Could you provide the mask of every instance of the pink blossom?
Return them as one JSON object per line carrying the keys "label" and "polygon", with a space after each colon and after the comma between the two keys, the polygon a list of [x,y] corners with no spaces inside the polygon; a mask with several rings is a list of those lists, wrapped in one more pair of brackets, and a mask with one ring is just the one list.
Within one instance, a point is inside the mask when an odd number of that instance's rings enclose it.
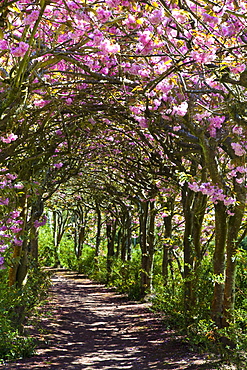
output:
{"label": "pink blossom", "polygon": [[47,221],[47,218],[44,214],[42,221],[36,220],[34,222],[34,227],[37,228],[41,226],[44,226],[45,225]]}
{"label": "pink blossom", "polygon": [[54,164],[54,167],[59,169],[60,168],[63,166],[63,163],[61,162],[59,163]]}
{"label": "pink blossom", "polygon": [[152,39],[152,35],[150,31],[142,31],[144,32],[140,32],[139,35],[139,42],[144,45],[145,45],[149,44]]}
{"label": "pink blossom", "polygon": [[230,197],[229,197],[225,199],[224,202],[225,206],[227,206],[235,204],[236,200],[234,198]]}
{"label": "pink blossom", "polygon": [[236,178],[236,182],[240,184],[243,183],[244,179],[245,178]]}
{"label": "pink blossom", "polygon": [[26,43],[22,41],[20,42],[18,47],[11,48],[11,52],[13,56],[18,57],[23,57],[26,53],[29,48],[29,44]]}
{"label": "pink blossom", "polygon": [[20,183],[18,183],[14,185],[14,188],[19,189],[23,189],[24,187],[24,185]]}
{"label": "pink blossom", "polygon": [[9,203],[9,198],[0,198],[0,205],[8,205]]}
{"label": "pink blossom", "polygon": [[10,213],[10,217],[13,219],[15,219],[19,217],[20,215],[20,211],[14,211]]}
{"label": "pink blossom", "polygon": [[130,13],[124,22],[124,24],[127,24],[125,25],[130,26],[136,24],[136,18],[131,14]]}
{"label": "pink blossom", "polygon": [[164,211],[161,215],[162,219],[163,218],[170,216],[165,212]]}
{"label": "pink blossom", "polygon": [[12,133],[10,135],[5,138],[4,137],[0,137],[0,140],[5,143],[9,143],[13,141],[17,140],[18,136]]}
{"label": "pink blossom", "polygon": [[181,10],[177,9],[173,9],[172,11],[172,15],[177,21],[181,23],[185,23],[187,21],[187,17],[186,13]]}
{"label": "pink blossom", "polygon": [[216,57],[216,50],[210,50],[210,52],[198,51],[192,51],[191,53],[191,57],[196,61],[199,63],[207,63],[214,60]]}
{"label": "pink blossom", "polygon": [[39,16],[39,11],[37,10],[35,10],[30,13],[32,14],[29,14],[25,19],[24,17],[23,23],[27,25],[31,25],[37,20]]}
{"label": "pink blossom", "polygon": [[236,66],[231,66],[229,67],[231,72],[234,73],[241,73],[246,69],[246,65],[245,64],[241,64]]}
{"label": "pink blossom", "polygon": [[237,172],[242,173],[247,173],[247,168],[246,168],[243,166],[237,166],[236,169]]}
{"label": "pink blossom", "polygon": [[199,192],[200,190],[200,186],[195,182],[191,183],[188,183],[188,187],[193,191],[195,192]]}
{"label": "pink blossom", "polygon": [[17,175],[12,174],[8,173],[5,175],[7,179],[11,180],[15,180],[17,177]]}
{"label": "pink blossom", "polygon": [[210,15],[207,13],[203,13],[202,15],[204,22],[207,22],[210,26],[215,27],[219,22],[219,18],[215,16]]}
{"label": "pink blossom", "polygon": [[8,246],[6,245],[2,245],[0,248],[0,253],[2,253],[6,250]]}
{"label": "pink blossom", "polygon": [[72,104],[73,100],[72,98],[67,98],[66,101],[67,104],[70,105]]}
{"label": "pink blossom", "polygon": [[10,229],[13,233],[17,233],[23,230],[21,229],[23,228],[18,228],[17,226],[11,226]]}
{"label": "pink blossom", "polygon": [[233,132],[234,133],[240,135],[242,134],[243,128],[239,126],[234,126],[232,130]]}
{"label": "pink blossom", "polygon": [[159,9],[156,9],[150,14],[149,19],[152,24],[157,24],[161,23],[164,17],[164,13],[163,8]]}
{"label": "pink blossom", "polygon": [[184,116],[187,112],[188,108],[188,103],[185,101],[183,102],[178,106],[173,107],[173,114],[176,114],[180,116]]}
{"label": "pink blossom", "polygon": [[4,50],[8,49],[8,42],[5,40],[0,40],[0,50]]}
{"label": "pink blossom", "polygon": [[14,241],[13,239],[15,245],[20,246],[23,244],[23,240],[19,239],[16,237],[14,237]]}
{"label": "pink blossom", "polygon": [[36,100],[33,102],[35,106],[42,108],[43,107],[49,103],[51,102],[49,100],[45,100],[41,99],[40,100]]}
{"label": "pink blossom", "polygon": [[99,46],[101,51],[105,54],[111,53],[113,54],[118,53],[120,52],[120,48],[119,44],[115,43],[112,43],[110,40],[106,39],[102,41]]}
{"label": "pink blossom", "polygon": [[99,19],[104,22],[109,20],[109,17],[110,19],[112,13],[108,10],[106,10],[102,7],[98,7],[97,11],[97,15],[98,19]]}
{"label": "pink blossom", "polygon": [[67,5],[71,10],[75,10],[79,9],[79,5],[77,4],[73,1],[69,1],[68,0]]}
{"label": "pink blossom", "polygon": [[244,156],[242,155],[246,154],[246,152],[244,148],[243,148],[241,144],[237,143],[231,143],[231,145],[234,151],[236,156]]}

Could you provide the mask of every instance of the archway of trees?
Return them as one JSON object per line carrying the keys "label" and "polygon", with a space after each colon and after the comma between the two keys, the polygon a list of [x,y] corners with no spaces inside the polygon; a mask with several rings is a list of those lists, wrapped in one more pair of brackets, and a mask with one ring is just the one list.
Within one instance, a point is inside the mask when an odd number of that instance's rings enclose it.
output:
{"label": "archway of trees", "polygon": [[[241,294],[244,283],[244,275],[236,277],[238,265],[244,261],[245,255],[243,249],[246,232],[246,87],[246,1],[148,1],[108,0],[102,3],[97,1],[14,1],[2,0],[0,11],[0,87],[1,103],[0,108],[1,216],[1,273],[9,286],[21,288],[28,278],[29,270],[44,260],[56,266],[70,263],[81,271],[85,266],[83,254],[84,246],[90,247],[92,271],[96,275],[105,268],[105,282],[112,283],[117,270],[122,284],[132,281],[138,297],[155,294],[162,288],[163,299],[168,296],[178,300],[184,315],[190,324],[196,315],[198,320],[211,319],[216,327],[224,328],[235,323],[237,307],[242,312],[245,299]],[[45,245],[39,250],[38,236],[40,226],[46,223],[45,230],[52,226],[53,246]],[[73,241],[73,251],[60,250],[60,243],[66,234]],[[72,257],[66,261],[66,253]]]}

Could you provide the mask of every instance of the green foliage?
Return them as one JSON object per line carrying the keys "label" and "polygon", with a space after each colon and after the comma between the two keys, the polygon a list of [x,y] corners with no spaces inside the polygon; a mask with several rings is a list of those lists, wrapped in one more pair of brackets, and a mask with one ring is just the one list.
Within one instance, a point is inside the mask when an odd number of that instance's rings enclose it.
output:
{"label": "green foliage", "polygon": [[140,293],[140,256],[136,250],[136,252],[130,261],[126,261],[124,262],[119,259],[116,260],[113,266],[110,283],[111,285],[116,287],[119,292],[127,294],[128,298],[134,300],[138,300],[141,298]]}
{"label": "green foliage", "polygon": [[55,262],[55,250],[53,241],[52,236],[52,232],[49,226],[49,224],[39,228],[39,259],[40,263],[44,266],[53,266]]}
{"label": "green foliage", "polygon": [[31,315],[35,307],[39,304],[46,298],[49,285],[49,278],[48,274],[38,268],[30,268],[26,283],[22,288],[8,287],[7,280],[7,271],[5,270],[0,271],[0,342],[0,362],[8,360],[30,356],[34,353],[35,347],[34,340],[25,333],[24,326]]}
{"label": "green foliage", "polygon": [[59,259],[61,266],[62,267],[78,271],[78,260],[75,255],[74,248],[74,244],[73,240],[71,236],[67,234],[64,234],[60,243],[58,252],[59,254]]}
{"label": "green foliage", "polygon": [[180,328],[180,330],[186,332],[188,325],[195,323],[195,326],[201,320],[208,320],[210,317],[210,305],[212,297],[212,289],[213,285],[211,276],[212,276],[210,263],[210,259],[205,259],[197,268],[196,272],[190,274],[190,283],[192,287],[192,295],[191,299],[193,303],[191,305],[189,311],[185,306],[185,282],[177,264],[174,260],[172,263],[172,271],[170,266],[168,278],[165,284],[162,273],[156,273],[153,280],[153,293],[151,298],[153,305],[153,309],[157,311],[163,311],[166,315],[166,323],[170,326]]}

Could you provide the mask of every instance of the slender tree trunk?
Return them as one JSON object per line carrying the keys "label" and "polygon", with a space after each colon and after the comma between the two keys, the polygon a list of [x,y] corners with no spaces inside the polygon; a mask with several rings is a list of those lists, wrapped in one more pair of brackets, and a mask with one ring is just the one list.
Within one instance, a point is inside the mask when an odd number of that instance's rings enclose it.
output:
{"label": "slender tree trunk", "polygon": [[39,232],[37,227],[32,226],[30,232],[30,239],[29,243],[30,247],[30,255],[36,266],[38,265],[38,240]]}
{"label": "slender tree trunk", "polygon": [[107,285],[109,283],[112,271],[112,267],[114,254],[114,241],[116,233],[116,222],[111,223],[113,224],[108,224],[106,225],[107,243],[107,276],[106,281]]}
{"label": "slender tree trunk", "polygon": [[125,262],[126,261],[127,247],[127,223],[126,225],[127,217],[126,212],[124,212],[122,219],[121,237],[121,261]]}
{"label": "slender tree trunk", "polygon": [[38,237],[39,233],[37,227],[35,227],[34,222],[39,220],[43,213],[44,209],[44,205],[42,200],[41,197],[33,204],[31,212],[31,220],[29,244],[28,248],[33,264],[34,262],[37,267],[38,263]]}
{"label": "slender tree trunk", "polygon": [[52,267],[56,268],[60,266],[59,253],[59,241],[58,243],[59,235],[58,237],[59,232],[59,228],[58,213],[55,211],[53,211],[53,232],[54,250],[54,266]]}
{"label": "slender tree trunk", "polygon": [[149,288],[148,286],[149,291],[152,291],[153,270],[154,246],[155,234],[154,236],[155,228],[155,215],[156,217],[155,202],[151,200],[150,204],[148,232],[147,238],[148,244],[149,265],[149,272],[148,270],[149,278]]}
{"label": "slender tree trunk", "polygon": [[224,292],[225,261],[225,249],[226,245],[227,225],[227,219],[226,208],[223,202],[219,201],[215,206],[215,246],[213,262],[213,266],[215,281],[214,287],[213,298],[211,308],[211,316],[212,320],[216,323],[218,327],[222,327],[223,304]]}
{"label": "slender tree trunk", "polygon": [[126,224],[127,234],[127,260],[130,261],[131,259],[131,242],[132,238],[131,221],[131,215],[128,209],[127,218]]}
{"label": "slender tree trunk", "polygon": [[172,234],[172,215],[170,215],[164,218],[165,231],[164,236],[166,241],[165,242],[163,245],[163,249],[162,268],[162,273],[164,280],[164,284],[166,287],[168,280],[168,269],[170,258],[170,250],[171,246],[170,241]]}
{"label": "slender tree trunk", "polygon": [[97,262],[97,258],[99,254],[99,251],[101,239],[101,219],[102,219],[101,215],[101,211],[99,206],[96,202],[96,206],[97,222],[97,232],[96,237],[95,250],[96,264]]}
{"label": "slender tree trunk", "polygon": [[140,204],[142,205],[141,206],[139,218],[140,222],[140,246],[142,255],[141,262],[141,282],[140,291],[141,297],[144,297],[148,290],[149,286],[149,280],[148,273],[149,265],[148,258],[149,260],[147,245],[147,229],[148,207],[148,202],[144,202]]}
{"label": "slender tree trunk", "polygon": [[192,252],[193,248],[192,231],[193,224],[192,223],[193,216],[191,206],[195,193],[189,189],[187,184],[185,184],[182,189],[182,195],[183,207],[185,222],[185,227],[183,240],[184,254],[184,308],[185,312],[190,312],[192,307],[193,293],[192,275],[193,273],[193,259]]}
{"label": "slender tree trunk", "polygon": [[[153,266],[154,246],[154,227],[155,215],[154,202],[144,202],[141,204],[140,225],[140,245],[142,253],[141,272],[141,284],[140,291],[141,297],[143,297],[152,290],[152,270]],[[148,209],[150,204],[150,210]]]}

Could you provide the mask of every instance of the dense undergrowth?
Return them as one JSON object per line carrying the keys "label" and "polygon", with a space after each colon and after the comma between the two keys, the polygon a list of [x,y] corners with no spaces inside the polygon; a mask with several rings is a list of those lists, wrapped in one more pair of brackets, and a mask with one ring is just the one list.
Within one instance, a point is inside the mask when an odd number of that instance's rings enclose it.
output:
{"label": "dense undergrowth", "polygon": [[28,277],[25,284],[20,288],[8,286],[7,277],[7,269],[1,270],[0,273],[0,351],[0,364],[6,361],[31,356],[35,351],[35,340],[29,336],[25,328],[29,320],[34,313],[36,308],[45,301],[50,283],[49,275],[41,268],[34,267],[29,269]]}

